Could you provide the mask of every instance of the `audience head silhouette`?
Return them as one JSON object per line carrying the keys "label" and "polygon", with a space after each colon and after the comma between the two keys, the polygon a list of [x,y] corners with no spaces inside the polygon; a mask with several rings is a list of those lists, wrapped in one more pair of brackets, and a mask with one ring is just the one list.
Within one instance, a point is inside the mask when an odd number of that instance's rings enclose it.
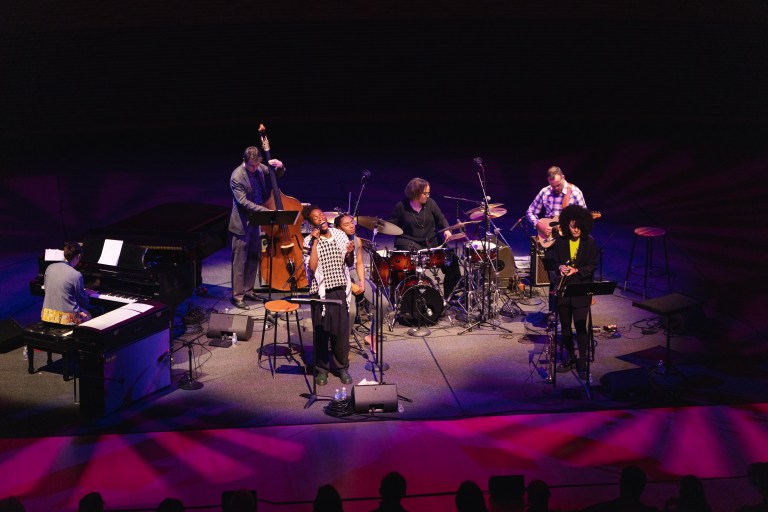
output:
{"label": "audience head silhouette", "polygon": [[13,497],[8,497],[0,500],[0,512],[25,512],[25,509],[23,505],[17,498]]}
{"label": "audience head silhouette", "polygon": [[333,485],[328,484],[319,487],[313,505],[313,512],[343,512],[343,507],[341,497],[340,495]]}
{"label": "audience head silhouette", "polygon": [[538,479],[534,479],[527,485],[527,498],[530,511],[535,511],[539,512],[548,510],[548,504],[551,493],[548,485],[542,480]]}
{"label": "audience head silhouette", "polygon": [[97,492],[92,492],[82,497],[79,502],[78,511],[81,512],[104,512],[104,502],[102,496]]}
{"label": "audience head silhouette", "polygon": [[620,496],[627,499],[635,500],[639,500],[645,489],[646,483],[646,474],[639,466],[627,466],[621,470],[620,485]]}
{"label": "audience head silhouette", "polygon": [[456,508],[457,512],[487,512],[487,508],[485,503],[485,499],[482,491],[476,483],[470,480],[466,480],[459,487],[456,494],[455,499]]}
{"label": "audience head silhouette", "polygon": [[254,491],[243,489],[239,489],[232,492],[228,500],[228,507],[223,510],[230,512],[255,512],[257,509],[257,503]]}
{"label": "audience head silhouette", "polygon": [[185,508],[181,500],[174,498],[168,498],[164,499],[159,505],[156,512],[185,512]]}
{"label": "audience head silhouette", "polygon": [[403,510],[400,504],[401,500],[406,496],[406,479],[399,473],[394,471],[387,474],[382,478],[379,490],[381,499],[380,506],[375,510],[379,511]]}

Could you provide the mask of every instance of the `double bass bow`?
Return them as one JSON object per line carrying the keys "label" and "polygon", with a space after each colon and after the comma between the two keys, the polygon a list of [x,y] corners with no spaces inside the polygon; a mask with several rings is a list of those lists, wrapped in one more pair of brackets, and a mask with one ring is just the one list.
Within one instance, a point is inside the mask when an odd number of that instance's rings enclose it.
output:
{"label": "double bass bow", "polygon": [[[260,265],[261,274],[272,289],[285,291],[308,287],[308,281],[303,263],[301,225],[303,221],[301,202],[295,198],[284,194],[280,191],[274,169],[268,165],[270,181],[272,189],[272,195],[263,202],[262,206],[271,210],[278,210],[299,211],[296,223],[292,225],[260,226],[266,237],[266,257],[262,257]],[[263,152],[268,162],[272,159],[270,145],[264,124],[260,124],[259,131]]]}

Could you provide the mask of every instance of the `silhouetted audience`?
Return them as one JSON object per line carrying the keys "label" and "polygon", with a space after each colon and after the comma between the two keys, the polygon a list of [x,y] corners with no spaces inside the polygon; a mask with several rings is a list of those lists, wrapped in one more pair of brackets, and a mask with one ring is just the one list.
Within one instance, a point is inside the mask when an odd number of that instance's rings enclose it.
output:
{"label": "silhouetted audience", "polygon": [[381,499],[379,507],[372,512],[406,512],[402,506],[400,501],[406,496],[406,479],[399,473],[394,471],[389,473],[382,478],[379,491]]}
{"label": "silhouetted audience", "polygon": [[748,476],[751,483],[760,493],[763,501],[760,504],[748,505],[743,506],[737,509],[737,512],[768,512],[768,462],[761,462],[751,464],[748,469]]}
{"label": "silhouetted audience", "polygon": [[8,497],[0,500],[0,512],[25,512],[25,508],[18,498],[14,497]]}
{"label": "silhouetted audience", "polygon": [[485,499],[482,491],[476,483],[470,480],[466,480],[460,485],[456,493],[455,502],[457,512],[487,512],[487,508],[485,503]]}
{"label": "silhouetted audience", "polygon": [[174,498],[168,498],[164,499],[158,506],[156,510],[158,512],[185,512],[185,508],[181,500]]}
{"label": "silhouetted audience", "polygon": [[327,484],[318,488],[317,494],[313,503],[313,512],[342,512],[343,510],[342,500],[340,495],[333,485]]}
{"label": "silhouetted audience", "polygon": [[498,512],[521,511],[525,509],[525,490],[524,477],[521,475],[505,475],[503,476],[494,476],[490,477],[488,482],[489,496],[489,510],[492,512]]}
{"label": "silhouetted audience", "polygon": [[78,512],[104,512],[104,502],[102,496],[97,492],[91,492],[82,497],[79,502],[78,508]]}
{"label": "silhouetted audience", "polygon": [[702,481],[697,477],[693,475],[684,475],[679,482],[679,496],[669,498],[665,504],[665,512],[711,512],[712,510],[706,498]]}
{"label": "silhouetted audience", "polygon": [[239,489],[234,491],[229,495],[227,503],[229,505],[223,510],[230,512],[255,512],[257,509],[257,503],[254,491],[243,489]]}
{"label": "silhouetted audience", "polygon": [[641,497],[646,485],[646,474],[642,469],[636,466],[627,466],[621,470],[619,497],[613,500],[596,504],[585,508],[583,512],[645,512],[659,510],[655,507],[646,505],[641,501]]}
{"label": "silhouetted audience", "polygon": [[548,485],[542,479],[534,479],[527,485],[527,492],[528,512],[551,512],[549,508],[549,500],[551,493]]}

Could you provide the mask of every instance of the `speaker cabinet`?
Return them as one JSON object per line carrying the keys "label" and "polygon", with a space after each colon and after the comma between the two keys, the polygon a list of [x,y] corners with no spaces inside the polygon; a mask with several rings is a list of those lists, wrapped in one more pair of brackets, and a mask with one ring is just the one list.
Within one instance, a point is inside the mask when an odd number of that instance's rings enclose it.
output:
{"label": "speaker cabinet", "polygon": [[532,255],[531,270],[532,268],[532,279],[534,282],[534,286],[542,286],[549,285],[550,283],[549,275],[544,266],[543,260],[544,256],[535,252]]}
{"label": "speaker cabinet", "polygon": [[498,255],[498,268],[500,268],[498,273],[500,280],[500,285],[506,287],[515,274],[515,263],[514,256],[510,247],[503,245],[499,248]]}
{"label": "speaker cabinet", "polygon": [[251,338],[253,331],[253,317],[247,315],[214,313],[210,314],[207,336],[211,338],[220,338],[224,335],[233,333],[237,333],[238,340],[246,341]]}
{"label": "speaker cabinet", "polygon": [[352,394],[354,405],[354,409],[356,413],[386,412],[397,412],[397,403],[398,401],[396,384],[384,384],[382,385],[362,385],[354,386],[352,390]]}
{"label": "speaker cabinet", "polygon": [[601,377],[600,382],[604,393],[611,399],[621,399],[645,396],[650,395],[651,385],[648,370],[644,368],[631,369],[611,372],[607,373]]}
{"label": "speaker cabinet", "polygon": [[8,353],[22,346],[24,342],[22,335],[24,331],[13,318],[9,318],[0,321],[0,353]]}

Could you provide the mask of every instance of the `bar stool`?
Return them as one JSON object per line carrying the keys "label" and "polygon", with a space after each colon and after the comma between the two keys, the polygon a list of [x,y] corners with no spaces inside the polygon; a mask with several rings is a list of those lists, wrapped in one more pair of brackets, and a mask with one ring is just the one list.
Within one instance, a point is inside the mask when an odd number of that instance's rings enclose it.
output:
{"label": "bar stool", "polygon": [[265,315],[262,330],[261,344],[259,350],[258,364],[260,365],[263,353],[267,319],[268,315],[273,317],[274,323],[274,333],[272,354],[268,356],[272,377],[274,378],[277,356],[277,342],[278,320],[284,313],[287,332],[287,342],[288,350],[287,359],[294,360],[293,355],[297,353],[290,341],[290,325],[289,314],[294,312],[295,316],[300,343],[300,351],[302,360],[305,360],[305,353],[298,314],[299,305],[285,300],[274,300],[265,303]]}
{"label": "bar stool", "polygon": [[627,285],[632,268],[632,262],[635,248],[639,237],[645,240],[646,245],[645,249],[645,260],[643,265],[639,265],[633,268],[643,267],[643,290],[642,297],[644,301],[646,296],[648,276],[654,277],[653,256],[653,242],[655,238],[659,238],[663,241],[665,265],[664,269],[659,268],[659,272],[665,273],[667,277],[669,292],[672,288],[669,267],[666,238],[666,230],[656,227],[639,227],[634,230],[634,235],[630,257],[625,278],[624,289],[626,293]]}

